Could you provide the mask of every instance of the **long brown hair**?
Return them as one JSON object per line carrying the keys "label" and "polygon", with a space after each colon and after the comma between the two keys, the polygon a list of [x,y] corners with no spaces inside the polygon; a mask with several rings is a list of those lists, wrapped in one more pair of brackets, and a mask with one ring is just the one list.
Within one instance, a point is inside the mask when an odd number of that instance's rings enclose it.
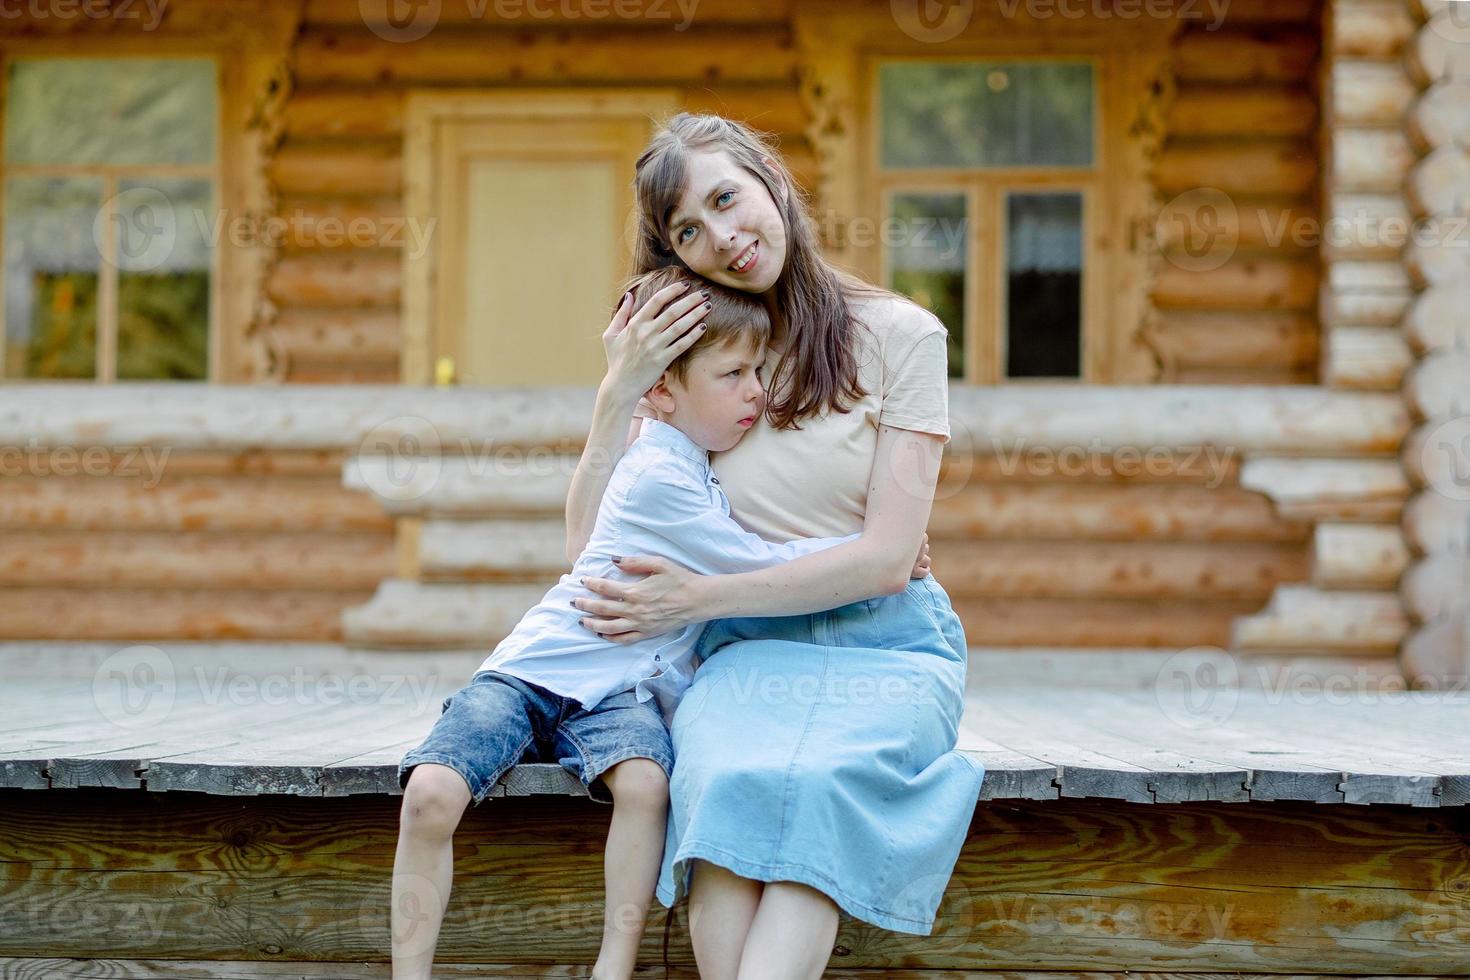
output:
{"label": "long brown hair", "polygon": [[[775,285],[776,328],[785,334],[784,350],[770,378],[765,416],[774,429],[799,428],[797,421],[830,409],[846,414],[852,403],[868,394],[859,379],[854,332],[866,328],[853,314],[848,301],[855,293],[888,294],[828,262],[821,254],[809,204],[774,145],[767,138],[739,122],[711,114],[678,113],[663,124],[638,159],[635,186],[640,220],[633,260],[635,274],[670,265],[686,268],[670,244],[668,220],[686,190],[690,151],[725,150],[735,163],[759,179],[776,203],[786,229],[786,259]],[[776,174],[762,159],[774,159]],[[783,204],[781,184],[788,190]]]}

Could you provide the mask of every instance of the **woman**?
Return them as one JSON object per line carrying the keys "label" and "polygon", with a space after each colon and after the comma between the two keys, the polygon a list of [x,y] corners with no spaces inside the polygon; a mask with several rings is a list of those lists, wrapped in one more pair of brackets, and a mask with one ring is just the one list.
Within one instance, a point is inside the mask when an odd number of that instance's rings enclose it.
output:
{"label": "woman", "polygon": [[[638,161],[636,185],[640,224],[635,273],[671,263],[765,299],[773,321],[765,416],[732,451],[711,455],[711,464],[740,523],[771,540],[862,532],[853,542],[752,574],[700,576],[658,557],[625,556],[621,569],[646,576],[631,583],[589,578],[587,586],[604,598],[579,600],[586,627],[622,643],[709,620],[698,651],[703,661],[672,722],[676,761],[659,899],[671,908],[687,890],[695,956],[703,980],[820,977],[835,939],[839,911],[881,927],[926,936],[967,831],[984,773],[983,765],[953,750],[963,703],[966,648],[962,626],[933,575],[909,579],[929,517],[943,444],[948,440],[946,330],[935,317],[908,301],[841,272],[821,258],[802,198],[775,150],[745,126],[719,117],[680,114],[665,124]],[[634,313],[625,298],[604,337],[610,369],[600,389],[589,441],[568,493],[568,553],[578,552],[586,539],[610,470],[591,461],[617,459],[638,428],[639,397],[697,333],[702,299],[660,294]]]}

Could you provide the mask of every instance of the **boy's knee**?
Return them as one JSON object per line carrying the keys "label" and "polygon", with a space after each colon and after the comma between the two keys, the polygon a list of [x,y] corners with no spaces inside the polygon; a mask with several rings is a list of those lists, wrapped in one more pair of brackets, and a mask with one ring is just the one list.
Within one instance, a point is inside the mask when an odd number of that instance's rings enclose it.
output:
{"label": "boy's knee", "polygon": [[665,808],[669,798],[669,781],[663,769],[657,762],[647,758],[636,757],[614,764],[600,776],[608,787],[615,804]]}
{"label": "boy's knee", "polygon": [[469,788],[462,776],[452,768],[434,763],[422,763],[413,768],[405,788],[401,820],[416,832],[439,836],[450,836],[457,826],[471,798]]}

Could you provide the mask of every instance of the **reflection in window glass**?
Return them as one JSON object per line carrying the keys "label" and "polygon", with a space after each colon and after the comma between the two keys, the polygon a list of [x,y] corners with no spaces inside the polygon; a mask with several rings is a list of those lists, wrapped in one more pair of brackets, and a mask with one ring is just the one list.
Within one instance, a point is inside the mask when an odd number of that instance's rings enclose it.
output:
{"label": "reflection in window glass", "polygon": [[1057,193],[1012,193],[1007,196],[1006,300],[1007,338],[1006,376],[1010,377],[1080,377],[1082,234],[1082,197],[1078,192]]}
{"label": "reflection in window glass", "polygon": [[118,255],[119,301],[117,378],[201,380],[207,377],[207,358],[210,254],[208,234],[216,227],[216,216],[212,214],[210,183],[201,179],[156,179],[120,182],[114,214]]}
{"label": "reflection in window glass", "polygon": [[6,328],[5,373],[12,377],[77,379],[96,377],[97,295],[100,260],[93,234],[100,196],[100,181],[89,177],[12,177],[5,185],[5,290]]}
{"label": "reflection in window glass", "polygon": [[12,61],[8,66],[5,153],[8,162],[22,164],[207,164],[213,160],[216,122],[215,64],[209,59],[61,58]]}
{"label": "reflection in window glass", "polygon": [[890,220],[885,229],[890,259],[890,287],[908,296],[935,314],[948,328],[948,372],[950,377],[964,377],[964,303],[968,229],[966,197],[962,194],[896,193],[890,199]]}
{"label": "reflection in window glass", "polygon": [[1093,125],[1093,73],[1089,63],[915,61],[886,63],[879,66],[881,162],[887,168],[1039,166],[1086,166],[1092,163]]}

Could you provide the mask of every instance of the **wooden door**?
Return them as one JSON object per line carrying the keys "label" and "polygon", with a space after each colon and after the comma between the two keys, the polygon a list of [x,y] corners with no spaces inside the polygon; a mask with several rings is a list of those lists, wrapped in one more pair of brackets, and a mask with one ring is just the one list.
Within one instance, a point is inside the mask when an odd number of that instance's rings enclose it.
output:
{"label": "wooden door", "polygon": [[[451,357],[456,384],[486,386],[597,385],[607,368],[601,338],[629,265],[636,220],[632,189],[635,162],[653,128],[647,100],[584,99],[580,104],[566,95],[530,95],[508,102],[502,96],[487,97],[477,113],[473,97],[457,96],[454,111],[442,113],[426,135],[431,141],[427,195],[438,223],[431,257],[418,277],[427,305],[426,356],[413,359],[418,373]],[[422,384],[426,377],[404,378]]]}

